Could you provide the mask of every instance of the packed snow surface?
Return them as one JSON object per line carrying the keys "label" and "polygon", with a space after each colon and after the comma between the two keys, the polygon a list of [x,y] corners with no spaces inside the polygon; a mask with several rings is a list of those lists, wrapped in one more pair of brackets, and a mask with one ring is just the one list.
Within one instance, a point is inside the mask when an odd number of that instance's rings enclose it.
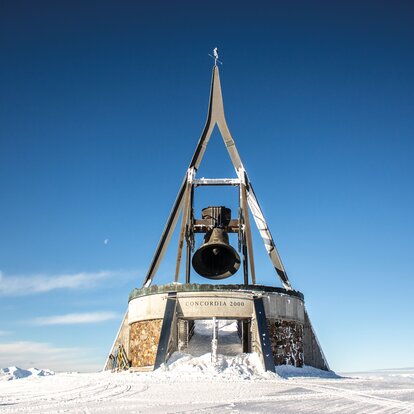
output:
{"label": "packed snow surface", "polygon": [[17,413],[21,412],[46,413],[212,413],[220,412],[239,413],[267,413],[271,412],[296,413],[414,413],[414,370],[392,371],[381,371],[343,376],[311,368],[278,367],[277,374],[262,371],[257,355],[249,354],[232,357],[221,356],[217,364],[211,363],[211,354],[206,354],[198,357],[175,353],[167,364],[154,372],[144,373],[121,372],[117,373],[106,372],[89,374],[67,373],[45,376],[31,376],[12,381],[0,381],[0,413]]}
{"label": "packed snow surface", "polygon": [[291,366],[278,366],[276,374],[264,371],[258,354],[242,354],[236,330],[237,326],[230,321],[220,321],[218,359],[212,363],[209,342],[211,338],[211,322],[198,323],[187,353],[174,353],[168,361],[156,371],[143,373],[129,372],[112,373],[108,371],[94,374],[62,373],[54,375],[52,371],[11,367],[0,370],[0,395],[0,413],[111,413],[218,413],[268,413],[272,412],[287,413],[414,413],[414,369],[381,371],[341,376],[311,367],[296,368]]}

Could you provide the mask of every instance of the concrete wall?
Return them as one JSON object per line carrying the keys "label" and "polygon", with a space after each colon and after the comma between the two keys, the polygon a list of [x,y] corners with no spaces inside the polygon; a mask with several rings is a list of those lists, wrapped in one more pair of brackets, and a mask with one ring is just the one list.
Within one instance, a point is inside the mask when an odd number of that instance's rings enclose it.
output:
{"label": "concrete wall", "polygon": [[[177,293],[177,315],[179,318],[192,319],[206,319],[214,317],[220,318],[239,319],[248,319],[252,317],[253,313],[253,293],[248,291],[244,292],[222,292],[181,292]],[[304,307],[303,302],[300,298],[278,293],[263,293],[265,310],[267,318],[276,319],[286,319],[304,322]],[[143,296],[132,299],[129,303],[129,324],[139,321],[163,318],[167,296],[166,292],[147,296]]]}
{"label": "concrete wall", "polygon": [[298,321],[304,323],[304,304],[302,299],[294,297],[288,295],[271,293],[266,293],[263,297],[264,304],[266,316],[269,319],[282,319],[293,320]]}
{"label": "concrete wall", "polygon": [[[214,316],[222,318],[230,318],[234,319],[251,317],[252,313],[252,295],[248,293],[218,292],[210,292],[196,293],[190,292],[177,294],[177,315],[179,318],[192,319],[202,319],[211,318]],[[157,294],[155,295],[145,296],[132,299],[129,303],[129,324],[133,323],[137,321],[161,318],[164,316],[167,294]]]}
{"label": "concrete wall", "polygon": [[258,334],[257,321],[255,318],[251,320],[251,352],[256,352],[259,356],[262,361],[263,359],[263,354],[261,346],[261,342]]}

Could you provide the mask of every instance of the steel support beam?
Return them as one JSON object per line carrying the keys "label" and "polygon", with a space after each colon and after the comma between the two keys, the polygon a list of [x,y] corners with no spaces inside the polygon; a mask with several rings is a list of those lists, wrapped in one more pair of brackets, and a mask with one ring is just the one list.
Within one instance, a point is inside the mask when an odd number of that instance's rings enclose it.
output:
{"label": "steel support beam", "polygon": [[241,205],[243,216],[244,224],[245,242],[246,244],[250,267],[250,275],[252,284],[256,284],[255,269],[253,251],[252,239],[250,223],[248,206],[247,201],[246,188],[244,184],[241,184],[240,190],[241,194],[241,201],[242,201]]}
{"label": "steel support beam", "polygon": [[263,214],[250,182],[249,182],[246,173],[247,196],[247,200],[255,222],[264,243],[265,248],[280,279],[285,289],[292,290],[292,287],[278,252],[269,228]]}
{"label": "steel support beam", "polygon": [[271,346],[270,337],[268,331],[266,318],[263,300],[260,296],[253,299],[254,303],[254,306],[257,325],[258,334],[260,342],[264,367],[266,371],[276,372],[275,369],[275,365],[272,351]]}
{"label": "steel support beam", "polygon": [[172,327],[174,320],[176,312],[176,306],[177,302],[176,297],[176,293],[170,293],[168,296],[162,325],[158,347],[155,361],[154,368],[155,369],[159,368],[163,363],[165,363],[168,356],[168,348],[171,336]]}
{"label": "steel support beam", "polygon": [[146,287],[150,286],[161,261],[164,255],[167,248],[172,235],[176,226],[178,219],[182,209],[183,202],[183,198],[185,193],[187,182],[187,174],[186,174],[172,209],[166,225],[162,234],[159,242],[143,285]]}
{"label": "steel support beam", "polygon": [[216,178],[218,179],[210,178],[202,178],[200,179],[194,179],[193,183],[195,187],[202,186],[236,186],[240,185],[240,180],[238,179],[224,178]]}
{"label": "steel support beam", "polygon": [[178,282],[184,241],[187,231],[190,226],[190,217],[192,205],[192,177],[194,173],[192,170],[189,170],[187,174],[187,183],[184,195],[183,207],[178,246],[175,277],[175,282]]}

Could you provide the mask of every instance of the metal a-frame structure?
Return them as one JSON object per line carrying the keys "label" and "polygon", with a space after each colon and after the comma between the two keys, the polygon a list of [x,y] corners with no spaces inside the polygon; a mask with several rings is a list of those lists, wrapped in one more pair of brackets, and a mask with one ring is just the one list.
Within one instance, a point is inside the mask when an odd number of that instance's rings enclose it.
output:
{"label": "metal a-frame structure", "polygon": [[[225,117],[218,65],[216,63],[213,68],[209,103],[206,123],[182,183],[154,255],[143,285],[145,287],[150,287],[178,222],[180,215],[182,215],[179,237],[179,242],[175,275],[175,281],[178,281],[183,248],[186,239],[186,283],[190,283],[191,261],[191,256],[194,245],[194,233],[206,232],[204,220],[195,220],[193,212],[194,188],[200,186],[239,186],[239,218],[230,222],[226,232],[239,233],[239,247],[243,255],[244,282],[247,286],[249,282],[248,268],[250,267],[250,277],[252,285],[256,283],[251,231],[248,209],[250,209],[271,261],[285,289],[293,290],[260,206],[229,129]],[[212,133],[216,125],[217,125],[237,174],[237,179],[224,178],[220,179],[196,179],[196,175]]]}
{"label": "metal a-frame structure", "polygon": [[[162,234],[143,284],[143,296],[158,297],[147,293],[152,290],[160,296],[163,288],[158,291],[157,287],[151,285],[181,216],[175,278],[178,283],[184,245],[186,252],[185,268],[186,272],[186,284],[190,284],[191,259],[195,243],[195,233],[209,233],[213,223],[203,215],[201,219],[195,219],[193,210],[194,188],[201,186],[237,186],[239,190],[239,210],[237,219],[229,219],[221,230],[225,233],[237,233],[242,258],[244,275],[244,285],[249,291],[256,283],[249,210],[250,210],[263,241],[267,252],[283,287],[278,293],[285,296],[298,298],[303,302],[303,294],[293,290],[277,250],[271,234],[225,119],[223,101],[216,52],[215,50],[215,64],[213,68],[209,103],[206,123],[186,173]],[[222,137],[238,178],[195,178],[213,131],[216,124]],[[167,360],[172,329],[172,325],[176,323],[178,290],[167,290],[167,296],[155,361],[148,364],[156,368]],[[266,370],[274,371],[274,356],[270,345],[267,318],[262,295],[266,292],[256,295],[253,288],[254,315],[257,325],[256,333],[260,343],[259,347],[264,358],[264,365]],[[321,369],[330,370],[327,362],[310,321],[306,308],[303,308],[303,333],[304,363]],[[129,308],[128,308],[106,361],[104,369],[111,369],[111,358],[125,348],[128,355],[130,346]],[[231,211],[222,206],[218,207],[210,207],[204,210],[219,209]],[[140,320],[135,314],[133,324]],[[182,286],[184,293],[187,286]],[[140,300],[139,295],[133,300]],[[260,290],[264,286],[256,286]],[[191,289],[195,286],[187,285]]]}

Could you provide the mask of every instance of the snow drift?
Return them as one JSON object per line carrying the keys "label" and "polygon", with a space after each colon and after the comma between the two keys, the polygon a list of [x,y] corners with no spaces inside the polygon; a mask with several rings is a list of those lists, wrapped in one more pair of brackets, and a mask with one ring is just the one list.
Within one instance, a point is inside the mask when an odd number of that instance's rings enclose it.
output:
{"label": "snow drift", "polygon": [[54,375],[54,371],[47,369],[29,368],[28,370],[19,368],[20,367],[13,366],[9,367],[0,369],[0,380],[12,380],[30,377],[33,376],[40,377]]}

